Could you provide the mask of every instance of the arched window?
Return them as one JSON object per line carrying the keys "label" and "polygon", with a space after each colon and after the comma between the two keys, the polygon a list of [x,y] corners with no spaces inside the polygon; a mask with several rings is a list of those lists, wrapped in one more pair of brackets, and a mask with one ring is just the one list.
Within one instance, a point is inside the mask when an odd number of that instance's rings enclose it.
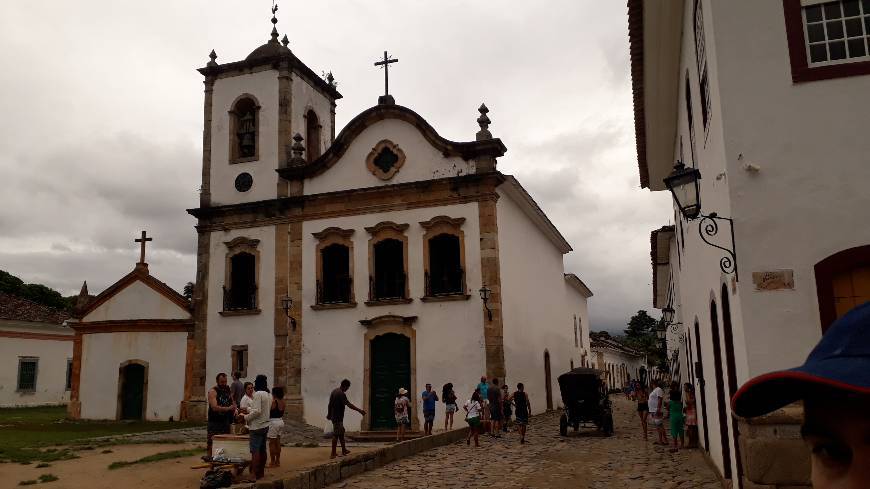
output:
{"label": "arched window", "polygon": [[260,106],[253,96],[245,94],[239,97],[234,103],[230,112],[230,163],[239,163],[258,159],[258,138],[259,120],[258,115]]}
{"label": "arched window", "polygon": [[305,139],[306,143],[306,151],[307,159],[309,162],[318,158],[321,154],[320,150],[321,144],[321,125],[319,122],[319,118],[313,110],[308,110],[305,116],[306,122],[306,135]]}
{"label": "arched window", "polygon": [[223,288],[223,309],[222,313],[244,311],[241,313],[258,313],[258,270],[259,252],[257,248],[259,240],[242,237],[238,237],[224,244],[228,247],[226,262],[225,280]]}
{"label": "arched window", "polygon": [[464,254],[464,234],[461,228],[465,220],[464,218],[452,218],[445,216],[438,216],[430,220],[419,223],[426,231],[423,237],[424,245],[424,267],[425,299],[430,300],[443,296],[458,296],[465,295]]}
{"label": "arched window", "polygon": [[365,229],[373,236],[369,242],[370,275],[369,280],[370,302],[387,301],[394,301],[409,302],[408,295],[407,266],[407,237],[405,233],[409,224],[398,224],[386,221]]}
{"label": "arched window", "polygon": [[349,267],[350,259],[349,247],[335,243],[321,249],[322,279],[318,286],[318,303],[322,304],[335,303],[350,303],[350,271]]}

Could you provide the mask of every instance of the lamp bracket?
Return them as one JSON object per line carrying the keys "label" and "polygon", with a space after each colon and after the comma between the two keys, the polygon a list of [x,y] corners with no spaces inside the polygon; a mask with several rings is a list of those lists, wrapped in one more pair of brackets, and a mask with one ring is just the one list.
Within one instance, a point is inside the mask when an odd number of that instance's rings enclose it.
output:
{"label": "lamp bracket", "polygon": [[[734,233],[733,219],[719,216],[715,212],[708,215],[698,215],[701,219],[698,229],[701,239],[708,245],[721,250],[727,254],[719,260],[720,270],[727,274],[733,273],[735,276],[735,280],[739,280],[737,269],[736,248],[735,244]],[[718,221],[728,222],[731,241],[731,247],[727,248],[711,242],[708,237],[712,238],[718,235],[719,231],[719,225]]]}

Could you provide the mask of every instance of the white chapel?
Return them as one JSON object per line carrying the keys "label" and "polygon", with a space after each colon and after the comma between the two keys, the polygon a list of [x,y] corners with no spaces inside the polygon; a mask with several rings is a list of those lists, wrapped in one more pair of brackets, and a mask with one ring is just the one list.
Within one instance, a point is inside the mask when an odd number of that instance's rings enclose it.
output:
{"label": "white chapel", "polygon": [[[345,377],[352,382],[349,398],[367,411],[366,417],[351,417],[345,422],[350,431],[393,428],[392,398],[401,386],[409,390],[415,406],[412,425],[420,426],[420,389],[429,382],[438,390],[449,381],[464,400],[483,376],[526,385],[535,413],[559,405],[557,376],[575,366],[588,365],[589,324],[586,300],[593,295],[579,277],[563,270],[563,256],[573,249],[518,181],[498,171],[497,162],[507,147],[490,133],[487,107],[479,106],[477,135],[461,143],[444,139],[423,117],[384,94],[375,105],[356,116],[336,136],[335,105],[340,96],[330,74],[324,80],[298,59],[273,27],[271,39],[241,61],[219,64],[214,50],[201,72],[205,85],[202,178],[199,208],[187,211],[197,218],[198,258],[190,328],[183,302],[171,321],[176,329],[156,332],[178,352],[170,374],[151,376],[163,365],[151,365],[140,382],[142,411],[147,418],[205,419],[205,396],[217,373],[239,371],[245,380],[264,373],[272,386],[285,387],[288,417],[317,425],[323,424],[329,394]],[[111,355],[100,382],[104,389],[118,384],[118,400],[126,395],[123,367],[148,362]],[[123,405],[108,413],[95,413],[85,401],[76,407],[81,417],[125,416]],[[88,397],[88,373],[82,372],[81,399]],[[150,281],[142,265],[133,278]],[[461,107],[456,113],[467,118],[471,108]]]}

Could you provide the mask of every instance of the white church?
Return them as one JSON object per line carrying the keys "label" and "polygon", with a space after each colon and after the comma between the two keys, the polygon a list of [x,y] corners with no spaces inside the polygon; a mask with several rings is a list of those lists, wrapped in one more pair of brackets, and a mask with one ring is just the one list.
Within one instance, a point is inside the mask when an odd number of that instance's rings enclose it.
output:
{"label": "white church", "polygon": [[[173,365],[158,377],[145,372],[141,397],[132,396],[146,419],[204,419],[206,412],[205,396],[217,373],[240,371],[244,380],[267,374],[270,386],[285,386],[288,417],[323,425],[329,393],[346,377],[352,382],[349,399],[367,411],[366,417],[347,417],[348,430],[393,429],[392,400],[400,386],[409,389],[414,408],[413,427],[420,426],[420,391],[427,382],[437,389],[451,381],[461,399],[466,399],[482,376],[525,385],[536,413],[560,404],[557,376],[575,366],[588,365],[589,325],[587,302],[592,293],[578,276],[564,270],[563,257],[573,249],[516,178],[498,171],[497,162],[507,147],[489,132],[488,109],[482,104],[477,118],[479,130],[469,142],[445,140],[423,117],[384,94],[375,105],[356,116],[336,136],[335,109],[340,96],[330,75],[324,80],[298,59],[273,27],[270,40],[241,61],[219,64],[215,52],[201,72],[205,85],[201,204],[188,212],[197,218],[198,248],[197,272],[190,320],[180,302],[169,298],[124,319],[144,322],[168,301],[173,328],[151,332],[150,344],[114,341],[113,355],[93,362],[104,362],[102,386],[114,400],[112,377],[118,371],[118,415],[138,411],[121,406],[121,364],[148,356],[148,365]],[[80,417],[112,417],[104,414],[88,416],[90,403],[102,402],[82,370],[73,391]],[[147,275],[147,266],[137,265],[139,279]],[[471,108],[460,108],[460,117],[470,117]],[[97,325],[88,327],[89,335],[100,334]]]}

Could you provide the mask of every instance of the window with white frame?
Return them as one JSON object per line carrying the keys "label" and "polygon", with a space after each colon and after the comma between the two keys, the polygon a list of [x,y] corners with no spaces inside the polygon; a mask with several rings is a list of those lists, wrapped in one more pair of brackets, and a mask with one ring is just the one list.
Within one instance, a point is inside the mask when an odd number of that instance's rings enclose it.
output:
{"label": "window with white frame", "polygon": [[802,14],[808,61],[810,66],[817,66],[870,60],[868,41],[870,43],[870,0],[839,0],[835,1],[802,1]]}
{"label": "window with white frame", "polygon": [[34,357],[19,357],[18,372],[17,390],[23,392],[32,392],[36,390],[36,386],[38,366],[38,358]]}

